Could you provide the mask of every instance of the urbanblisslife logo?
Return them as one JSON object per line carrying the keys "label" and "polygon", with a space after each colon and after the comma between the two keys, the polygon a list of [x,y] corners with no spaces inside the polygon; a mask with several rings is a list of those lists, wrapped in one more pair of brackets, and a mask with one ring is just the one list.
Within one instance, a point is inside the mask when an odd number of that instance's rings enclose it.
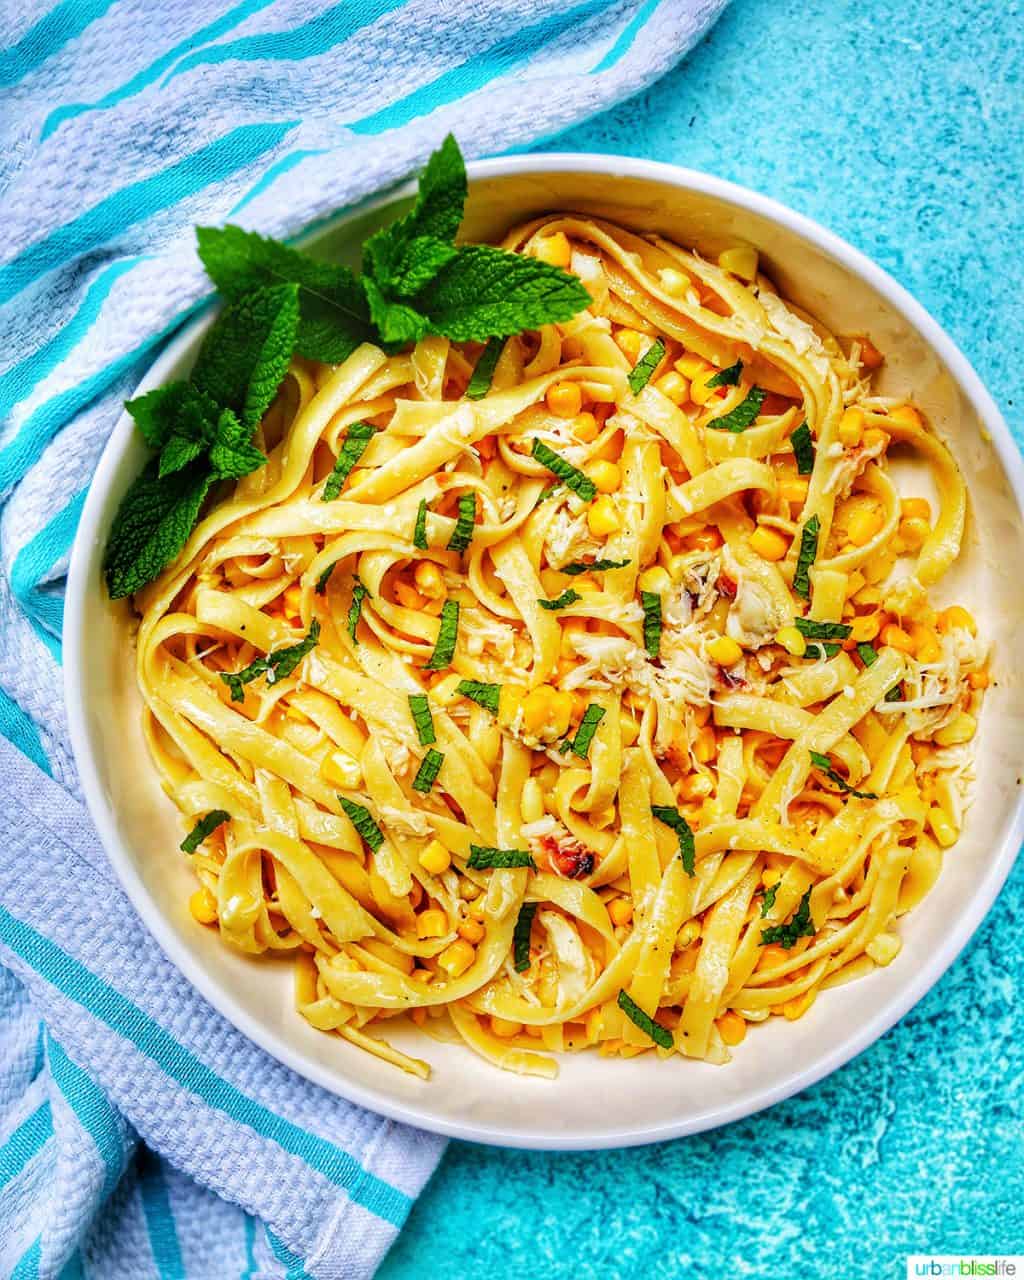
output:
{"label": "urbanblisslife logo", "polygon": [[953,1277],[1005,1277],[1009,1280],[1024,1280],[1024,1255],[913,1255],[907,1258],[907,1279]]}

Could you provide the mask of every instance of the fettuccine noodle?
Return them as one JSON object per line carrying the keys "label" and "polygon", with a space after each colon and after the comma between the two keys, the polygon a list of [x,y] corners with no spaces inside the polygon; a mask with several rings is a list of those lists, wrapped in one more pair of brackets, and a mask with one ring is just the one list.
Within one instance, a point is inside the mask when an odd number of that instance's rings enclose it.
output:
{"label": "fettuccine noodle", "polygon": [[[297,1010],[312,1024],[420,1076],[428,1066],[386,1043],[384,1023],[402,1014],[436,1034],[455,1035],[497,1067],[551,1077],[558,1053],[593,1048],[626,1058],[645,1051],[725,1062],[752,1022],[800,1018],[824,989],[892,961],[900,948],[896,920],[926,895],[961,827],[988,656],[969,613],[956,606],[937,611],[927,595],[959,555],[967,498],[956,463],[913,405],[871,393],[879,355],[864,337],[843,343],[781,298],[742,246],[712,263],[674,244],[589,218],[556,214],[511,231],[505,247],[565,266],[584,280],[593,305],[570,321],[506,341],[485,395],[465,394],[482,348],[430,336],[399,355],[365,344],[337,368],[296,360],[255,438],[270,462],[213,502],[176,563],[139,597],[138,675],[152,760],[188,828],[219,811],[223,817],[189,857],[200,883],[192,913],[243,952],[294,956]],[[898,446],[930,469],[939,503],[897,493],[886,458]],[[344,458],[355,463],[336,496],[324,487]]]}

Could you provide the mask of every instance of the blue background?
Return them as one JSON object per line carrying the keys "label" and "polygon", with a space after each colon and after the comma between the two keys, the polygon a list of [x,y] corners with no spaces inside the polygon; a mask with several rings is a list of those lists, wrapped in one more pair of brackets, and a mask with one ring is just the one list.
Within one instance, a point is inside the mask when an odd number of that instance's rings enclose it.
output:
{"label": "blue background", "polygon": [[[1024,1017],[1017,1001],[1024,954],[1024,859],[972,944],[930,995],[888,1035],[830,1079],[766,1113],[709,1134],[632,1151],[561,1155],[505,1151],[454,1143],[378,1275],[386,1280],[419,1280],[429,1275],[550,1280],[642,1276],[825,1278],[903,1275],[908,1252],[1024,1252]],[[752,186],[823,222],[883,265],[932,312],[966,351],[1020,438],[1024,335],[1024,124],[1024,16],[1018,3],[942,0],[735,0],[712,33],[675,71],[643,95],[545,145],[544,149],[616,152],[684,164]]]}

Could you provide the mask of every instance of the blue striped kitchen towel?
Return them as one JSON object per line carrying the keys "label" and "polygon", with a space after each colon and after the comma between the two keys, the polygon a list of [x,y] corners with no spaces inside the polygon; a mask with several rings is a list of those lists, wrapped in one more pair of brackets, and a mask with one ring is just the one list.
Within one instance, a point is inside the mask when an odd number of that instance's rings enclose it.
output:
{"label": "blue striped kitchen towel", "polygon": [[255,1048],[189,990],[138,921],[115,883],[81,807],[60,692],[63,579],[87,485],[120,408],[163,342],[201,304],[208,289],[193,249],[193,224],[233,221],[281,238],[412,173],[449,130],[470,156],[529,145],[643,88],[685,53],[726,0],[473,0],[61,0],[48,10],[36,0],[5,0],[0,11],[0,269],[0,767],[8,783],[0,815],[0,1277],[117,1278],[263,1276],[357,1277],[371,1274],[441,1153],[441,1141],[368,1114],[303,1081]]}

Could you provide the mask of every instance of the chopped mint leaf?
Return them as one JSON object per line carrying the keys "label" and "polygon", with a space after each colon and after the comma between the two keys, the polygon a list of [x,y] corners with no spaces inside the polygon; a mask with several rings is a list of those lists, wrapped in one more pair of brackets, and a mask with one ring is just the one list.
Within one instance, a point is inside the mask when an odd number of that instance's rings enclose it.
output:
{"label": "chopped mint leaf", "polygon": [[843,640],[849,637],[852,630],[851,626],[844,623],[819,621],[803,617],[798,617],[793,620],[797,630],[807,639],[820,640]]}
{"label": "chopped mint leaf", "polygon": [[325,483],[321,496],[321,501],[326,502],[335,500],[340,494],[348,477],[361,458],[370,440],[378,429],[364,421],[358,421],[350,425],[341,446],[333,468]]}
{"label": "chopped mint leaf", "polygon": [[520,973],[528,971],[530,966],[530,946],[532,926],[539,904],[535,902],[522,903],[513,934],[513,958],[515,971]]}
{"label": "chopped mint leaf", "polygon": [[708,422],[707,427],[718,430],[725,430],[735,433],[741,433],[754,423],[768,392],[758,387],[752,387],[742,402],[729,412]]}
{"label": "chopped mint leaf", "polygon": [[787,950],[792,948],[800,938],[813,936],[816,930],[810,911],[811,886],[807,888],[796,911],[788,923],[767,927],[761,930],[761,945],[776,944]]}
{"label": "chopped mint leaf", "polygon": [[743,367],[742,361],[738,359],[734,364],[720,371],[706,381],[705,386],[709,388],[738,385]]}
{"label": "chopped mint leaf", "polygon": [[559,478],[565,485],[576,493],[585,502],[593,501],[597,491],[592,480],[539,439],[534,438],[532,442],[532,457]]}
{"label": "chopped mint leaf", "polygon": [[536,870],[534,859],[528,850],[520,849],[501,849],[470,844],[470,855],[465,865],[472,869],[505,869],[525,867]]}
{"label": "chopped mint leaf", "polygon": [[617,1000],[618,1006],[639,1029],[661,1048],[670,1049],[674,1048],[674,1039],[671,1032],[651,1017],[635,1003],[625,990],[620,990]]}
{"label": "chopped mint leaf", "polygon": [[843,778],[834,767],[828,755],[814,751],[809,751],[813,766],[821,770],[842,792],[857,798],[868,799],[879,799],[878,794],[860,791],[856,789]]}
{"label": "chopped mint leaf", "polygon": [[655,592],[641,591],[641,603],[644,615],[643,628],[644,645],[646,650],[651,657],[659,657],[663,621],[661,595]]}
{"label": "chopped mint leaf", "polygon": [[456,523],[446,548],[461,553],[467,549],[472,539],[475,527],[477,500],[475,491],[460,495],[458,502],[458,512]]}
{"label": "chopped mint leaf", "polygon": [[456,687],[456,693],[476,703],[496,716],[498,713],[501,688],[500,684],[480,682],[480,681],[464,679],[460,681]]}
{"label": "chopped mint leaf", "polygon": [[426,665],[426,670],[439,670],[450,666],[456,649],[460,608],[458,601],[446,600],[440,616],[438,636],[432,656]]}
{"label": "chopped mint leaf", "polygon": [[586,708],[575,736],[570,743],[570,748],[573,754],[582,759],[587,759],[590,747],[598,727],[606,712],[605,708],[591,702]]}
{"label": "chopped mint leaf", "polygon": [[408,699],[410,707],[420,744],[426,746],[433,745],[436,741],[436,734],[427,694],[409,694]]}
{"label": "chopped mint leaf", "polygon": [[238,672],[220,672],[220,678],[230,688],[232,701],[241,702],[245,699],[244,685],[266,674],[268,685],[272,685],[291,675],[306,655],[317,645],[320,634],[320,622],[313,618],[307,636],[300,642],[271,652],[264,658],[257,659]]}
{"label": "chopped mint leaf", "polygon": [[345,813],[359,834],[373,852],[377,852],[384,843],[384,836],[380,828],[366,807],[339,794],[338,799]]}
{"label": "chopped mint leaf", "polygon": [[347,629],[350,637],[354,644],[360,643],[357,636],[358,623],[360,619],[363,601],[369,596],[369,592],[362,582],[356,579],[353,587],[352,598],[347,618]]}
{"label": "chopped mint leaf", "polygon": [[571,588],[567,588],[557,597],[550,599],[539,599],[538,602],[542,608],[548,611],[554,611],[562,609],[571,605],[582,598],[578,592]]}
{"label": "chopped mint leaf", "polygon": [[193,854],[205,840],[217,829],[223,824],[231,820],[231,815],[224,809],[214,809],[197,822],[191,831],[181,843],[180,848],[184,853]]}
{"label": "chopped mint leaf", "polygon": [[430,792],[439,773],[444,760],[444,754],[430,746],[422,761],[411,785],[413,790],[425,794]]}
{"label": "chopped mint leaf", "polygon": [[808,475],[813,472],[815,457],[815,450],[808,423],[804,421],[791,434],[790,439],[797,465],[798,475]]}
{"label": "chopped mint leaf", "polygon": [[689,876],[695,876],[695,847],[694,834],[686,818],[675,807],[656,805],[651,807],[652,815],[659,821],[670,827],[676,832],[679,843],[680,856],[684,870]]}
{"label": "chopped mint leaf", "polygon": [[817,515],[813,515],[804,525],[801,532],[801,540],[798,558],[793,580],[793,589],[805,599],[809,599],[810,595],[809,569],[816,559],[820,529],[820,522]]}
{"label": "chopped mint leaf", "polygon": [[475,400],[483,398],[490,391],[495,370],[507,340],[502,338],[490,338],[480,355],[475,366],[466,391],[467,398]]}
{"label": "chopped mint leaf", "polygon": [[664,341],[658,337],[647,349],[637,362],[628,375],[628,382],[631,390],[635,396],[644,388],[665,356],[666,348]]}

